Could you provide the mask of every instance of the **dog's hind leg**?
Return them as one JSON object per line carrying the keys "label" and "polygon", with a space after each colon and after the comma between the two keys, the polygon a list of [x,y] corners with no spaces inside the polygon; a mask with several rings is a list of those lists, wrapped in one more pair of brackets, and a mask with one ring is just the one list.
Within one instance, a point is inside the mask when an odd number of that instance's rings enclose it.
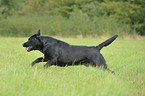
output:
{"label": "dog's hind leg", "polygon": [[93,66],[96,67],[96,66],[100,67],[104,67],[106,70],[107,67],[106,62],[104,58],[101,53],[96,53],[98,54],[95,54],[91,56],[88,58],[91,62],[92,64],[93,62]]}
{"label": "dog's hind leg", "polygon": [[99,56],[92,58],[93,67],[94,65],[96,67],[97,66],[104,69],[105,70],[110,71],[108,72],[114,73],[114,71],[112,71],[108,68],[105,60],[103,56],[100,54]]}
{"label": "dog's hind leg", "polygon": [[41,58],[37,58],[36,60],[32,62],[32,66],[33,66],[37,63],[42,62],[46,62],[46,61],[45,57],[39,57]]}
{"label": "dog's hind leg", "polygon": [[101,63],[96,60],[93,61],[93,65],[94,67],[99,66],[97,67],[104,69],[102,70],[106,70],[112,73],[116,73],[113,71],[112,71],[108,68],[106,63]]}

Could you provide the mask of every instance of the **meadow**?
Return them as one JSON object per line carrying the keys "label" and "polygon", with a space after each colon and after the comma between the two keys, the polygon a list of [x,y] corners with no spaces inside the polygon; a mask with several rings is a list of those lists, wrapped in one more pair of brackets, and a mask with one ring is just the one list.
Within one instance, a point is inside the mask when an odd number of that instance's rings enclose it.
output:
{"label": "meadow", "polygon": [[[100,70],[102,69],[91,67],[86,67],[82,65],[76,66],[68,66],[64,67],[52,66],[47,69],[44,69],[43,66],[46,63],[41,63],[37,64],[33,67],[31,67],[31,62],[37,58],[44,55],[38,51],[28,52],[22,47],[22,43],[27,42],[27,38],[4,37],[0,37],[0,92],[0,96],[145,96],[145,40],[124,40],[118,39],[106,48],[103,48],[101,51],[107,62],[108,66],[111,70],[115,71],[115,74],[109,73],[111,72]],[[87,46],[97,45],[105,39],[94,39],[80,38],[82,39],[76,38],[58,38],[71,44],[78,45],[89,45]]]}

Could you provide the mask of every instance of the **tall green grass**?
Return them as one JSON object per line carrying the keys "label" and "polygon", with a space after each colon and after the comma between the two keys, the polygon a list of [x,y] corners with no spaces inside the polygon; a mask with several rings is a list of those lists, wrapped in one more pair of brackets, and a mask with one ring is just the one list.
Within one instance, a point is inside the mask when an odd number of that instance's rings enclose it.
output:
{"label": "tall green grass", "polygon": [[120,36],[134,34],[135,32],[126,24],[119,23],[116,19],[109,17],[104,16],[100,17],[96,17],[92,18],[88,17],[87,14],[84,13],[80,11],[74,11],[69,18],[62,17],[61,15],[41,15],[37,16],[32,15],[22,16],[13,16],[5,20],[1,20],[0,23],[0,35],[3,36],[12,36],[16,37],[16,36],[20,37],[29,36],[33,33],[40,29],[42,30],[43,34],[52,35],[62,36],[66,37],[68,36],[75,37],[79,35],[81,35],[85,37],[89,35],[94,36],[106,35],[110,35],[119,34]]}
{"label": "tall green grass", "polygon": [[[46,63],[41,63],[37,64],[33,67],[31,67],[31,62],[37,58],[44,55],[38,51],[28,52],[22,46],[23,42],[27,41],[27,38],[6,38],[0,37],[0,76],[0,96],[58,96],[144,96],[145,92],[145,62],[144,52],[145,47],[144,40],[117,40],[107,47],[102,49],[101,52],[105,58],[107,62],[110,69],[115,71],[115,75],[97,68],[81,66],[76,66],[62,67],[52,66],[47,69],[43,69],[43,65]],[[83,39],[63,38],[59,38],[62,40],[67,42],[71,44],[80,45],[86,45],[90,46],[98,44],[105,40],[89,39]]]}

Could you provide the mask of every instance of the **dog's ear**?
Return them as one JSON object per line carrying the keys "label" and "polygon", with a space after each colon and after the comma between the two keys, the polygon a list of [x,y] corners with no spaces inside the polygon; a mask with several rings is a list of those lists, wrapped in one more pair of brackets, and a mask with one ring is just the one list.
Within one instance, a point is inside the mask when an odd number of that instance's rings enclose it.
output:
{"label": "dog's ear", "polygon": [[37,33],[35,33],[36,36],[40,36],[40,28]]}
{"label": "dog's ear", "polygon": [[38,36],[40,36],[40,30],[39,28],[38,32],[31,36],[29,39],[34,37],[34,38]]}

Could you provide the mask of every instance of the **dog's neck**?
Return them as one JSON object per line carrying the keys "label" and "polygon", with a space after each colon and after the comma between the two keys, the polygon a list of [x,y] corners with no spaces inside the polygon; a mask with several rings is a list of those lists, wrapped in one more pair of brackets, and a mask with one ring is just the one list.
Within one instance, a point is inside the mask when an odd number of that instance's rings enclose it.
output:
{"label": "dog's neck", "polygon": [[41,40],[43,46],[41,50],[40,50],[43,54],[45,52],[47,47],[51,46],[57,43],[58,44],[62,43],[61,44],[63,43],[65,45],[69,45],[69,44],[57,39],[53,38],[54,37],[44,36],[40,36],[40,40]]}
{"label": "dog's neck", "polygon": [[53,37],[44,36],[40,36],[40,41],[42,44],[42,46],[40,50],[43,54],[46,50],[47,46],[50,46],[56,43],[57,43],[57,39],[51,38]]}

